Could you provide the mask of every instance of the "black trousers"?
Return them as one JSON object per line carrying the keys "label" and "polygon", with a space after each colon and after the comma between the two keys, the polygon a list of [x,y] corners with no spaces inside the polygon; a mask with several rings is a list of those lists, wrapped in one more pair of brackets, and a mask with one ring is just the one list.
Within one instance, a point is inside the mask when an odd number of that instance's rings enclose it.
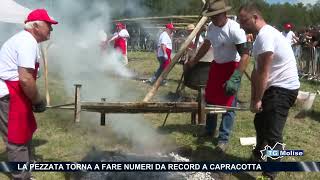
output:
{"label": "black trousers", "polygon": [[[261,155],[260,150],[263,150],[266,145],[273,147],[277,142],[283,143],[283,131],[288,115],[289,110],[294,103],[296,99],[298,94],[298,90],[291,90],[283,88],[271,86],[265,92],[262,101],[262,105],[263,111],[255,115],[254,122],[256,133],[257,142],[255,150],[252,152],[259,156]],[[282,151],[282,145],[274,148]],[[269,162],[272,159],[268,159]]]}

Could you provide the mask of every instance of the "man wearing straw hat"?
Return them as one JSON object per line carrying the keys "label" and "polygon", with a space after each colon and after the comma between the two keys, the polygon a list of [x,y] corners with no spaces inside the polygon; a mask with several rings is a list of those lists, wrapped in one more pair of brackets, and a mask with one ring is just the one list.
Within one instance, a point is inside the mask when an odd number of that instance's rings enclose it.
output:
{"label": "man wearing straw hat", "polygon": [[[203,41],[204,41],[202,36],[200,34],[199,36],[198,42],[196,45],[195,42],[196,44],[195,40],[196,42],[196,37],[193,39],[189,46],[189,48],[193,50],[193,49],[197,49],[198,48],[202,45]],[[194,24],[190,24],[187,26],[187,30],[190,35],[191,33],[195,28],[195,25]]]}
{"label": "man wearing straw hat", "polygon": [[[215,1],[210,1],[207,8],[202,14],[211,18],[212,23],[209,25],[206,37],[203,44],[194,58],[185,64],[184,69],[186,71],[196,64],[207,52],[212,44],[214,54],[214,58],[211,65],[205,93],[205,98],[207,103],[210,104],[224,106],[236,106],[235,96],[239,88],[242,75],[249,61],[249,50],[246,46],[246,35],[244,31],[237,22],[227,18],[226,12],[232,8],[226,5],[223,0],[217,0]],[[230,134],[233,126],[235,115],[235,111],[230,111],[222,115],[222,121],[219,129],[218,144],[216,148],[217,152],[226,152]],[[217,124],[217,114],[207,114],[206,127],[206,131],[200,134],[201,137],[214,135]]]}
{"label": "man wearing straw hat", "polygon": [[[199,35],[198,43],[196,45],[196,38],[198,37],[194,37],[192,41],[189,45],[185,53],[185,56],[181,62],[185,63],[187,61],[192,57],[194,56],[197,51],[200,46],[201,48],[202,42],[203,44],[203,39],[201,35]],[[188,34],[192,34],[190,33],[194,30],[195,26],[194,24],[188,24],[187,29]]]}

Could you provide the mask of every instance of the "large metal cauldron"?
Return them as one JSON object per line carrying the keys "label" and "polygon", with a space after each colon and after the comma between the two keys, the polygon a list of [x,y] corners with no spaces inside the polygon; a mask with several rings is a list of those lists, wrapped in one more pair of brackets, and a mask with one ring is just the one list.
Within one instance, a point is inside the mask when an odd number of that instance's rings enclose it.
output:
{"label": "large metal cauldron", "polygon": [[191,69],[187,72],[185,73],[184,78],[184,85],[192,89],[197,90],[198,90],[199,86],[205,86],[207,82],[210,66],[213,59],[213,48],[211,47],[204,57]]}
{"label": "large metal cauldron", "polygon": [[206,85],[208,77],[211,62],[202,62],[200,61],[191,69],[189,71],[185,72],[184,79],[184,85],[192,89],[197,90],[198,90],[199,86],[203,85],[204,86]]}

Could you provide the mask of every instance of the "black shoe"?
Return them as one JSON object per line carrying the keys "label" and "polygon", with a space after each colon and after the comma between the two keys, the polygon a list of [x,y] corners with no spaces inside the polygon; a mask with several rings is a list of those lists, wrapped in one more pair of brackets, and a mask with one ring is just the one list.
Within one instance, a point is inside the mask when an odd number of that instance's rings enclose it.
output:
{"label": "black shoe", "polygon": [[261,152],[257,150],[253,149],[255,150],[252,150],[252,153],[250,158],[249,161],[254,162],[265,162],[261,157]]}

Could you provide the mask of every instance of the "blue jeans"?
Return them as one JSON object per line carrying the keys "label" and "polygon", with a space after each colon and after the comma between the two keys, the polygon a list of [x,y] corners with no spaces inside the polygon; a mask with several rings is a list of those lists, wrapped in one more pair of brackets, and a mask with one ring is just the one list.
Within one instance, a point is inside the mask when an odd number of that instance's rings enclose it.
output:
{"label": "blue jeans", "polygon": [[164,57],[157,57],[159,64],[159,66],[157,70],[154,74],[152,78],[151,77],[151,82],[152,82],[156,81],[163,71],[164,69],[164,64],[166,60]]}
{"label": "blue jeans", "polygon": [[[223,114],[222,115],[222,120],[219,129],[218,143],[227,143],[229,139],[230,134],[233,127],[235,116],[236,115],[234,111],[229,111]],[[206,131],[209,133],[214,135],[213,133],[215,132],[217,125],[217,118],[218,114],[207,114],[206,123]],[[232,107],[236,107],[237,100],[235,98],[232,103]]]}

